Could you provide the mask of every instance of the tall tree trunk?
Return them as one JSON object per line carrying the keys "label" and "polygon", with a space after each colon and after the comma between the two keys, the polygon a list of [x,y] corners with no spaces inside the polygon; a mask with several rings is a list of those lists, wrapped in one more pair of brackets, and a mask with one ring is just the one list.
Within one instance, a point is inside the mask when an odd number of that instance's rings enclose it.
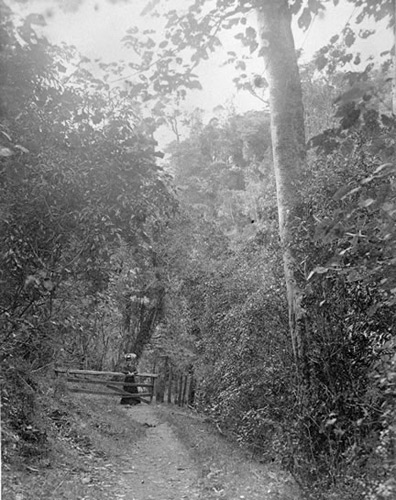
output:
{"label": "tall tree trunk", "polygon": [[165,290],[161,282],[157,281],[149,290],[145,290],[151,302],[147,305],[143,301],[139,304],[139,308],[135,312],[137,319],[135,319],[135,331],[127,337],[126,352],[134,352],[139,360],[145,347],[149,342],[154,332],[155,328],[162,318],[163,312]]}
{"label": "tall tree trunk", "polygon": [[301,84],[291,26],[291,17],[287,0],[262,0],[257,2],[256,9],[261,47],[260,53],[263,57],[270,96],[271,130],[274,168],[276,181],[280,239],[282,244],[285,277],[289,310],[289,317],[292,346],[296,360],[301,360],[303,347],[300,329],[303,312],[301,307],[302,293],[297,281],[296,272],[297,268],[295,253],[296,238],[300,222],[299,211],[302,204],[302,169],[306,154],[304,120]]}
{"label": "tall tree trunk", "polygon": [[393,40],[394,44],[393,55],[393,70],[392,101],[392,112],[396,117],[396,0],[393,0]]}

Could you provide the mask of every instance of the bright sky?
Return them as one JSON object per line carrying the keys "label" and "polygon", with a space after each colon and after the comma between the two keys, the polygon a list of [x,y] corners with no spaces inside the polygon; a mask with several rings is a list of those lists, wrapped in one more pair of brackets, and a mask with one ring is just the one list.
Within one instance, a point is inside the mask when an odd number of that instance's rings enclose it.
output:
{"label": "bright sky", "polygon": [[[21,12],[36,12],[45,13],[48,25],[44,32],[51,42],[56,43],[65,42],[76,46],[82,54],[92,59],[101,58],[105,63],[122,59],[129,62],[133,56],[130,50],[124,48],[121,41],[127,29],[137,25],[143,29],[147,28],[160,29],[160,24],[149,16],[143,18],[138,15],[149,0],[127,0],[114,2],[110,0],[83,0],[80,5],[80,0],[62,0],[58,2],[51,0],[26,0],[25,4],[18,3]],[[189,111],[197,107],[203,108],[209,112],[218,105],[223,105],[232,100],[237,111],[245,111],[249,109],[261,109],[263,103],[246,92],[237,92],[231,80],[236,76],[232,67],[218,68],[223,56],[219,54],[196,69],[204,89],[201,93],[196,91],[186,100],[185,107]],[[294,26],[294,35],[297,48],[303,48],[304,59],[308,59],[335,34],[343,29],[354,13],[354,6],[346,0],[340,0],[339,6],[335,9],[330,7],[324,15],[316,18],[306,33]],[[392,33],[383,26],[376,26],[376,34],[358,46],[364,53],[376,56],[382,51],[390,48],[392,43]],[[165,4],[176,9],[186,5],[186,0],[170,0]],[[238,50],[239,43],[229,37],[227,50]],[[62,12],[58,3],[71,7],[79,5],[74,11]],[[260,63],[253,70],[257,73],[263,73]],[[16,0],[8,0],[14,9]]]}

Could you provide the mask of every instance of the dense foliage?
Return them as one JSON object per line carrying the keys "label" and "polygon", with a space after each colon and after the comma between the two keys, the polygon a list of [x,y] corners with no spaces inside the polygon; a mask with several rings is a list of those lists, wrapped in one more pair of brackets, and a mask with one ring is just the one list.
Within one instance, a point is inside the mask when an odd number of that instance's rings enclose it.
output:
{"label": "dense foliage", "polygon": [[[156,164],[155,144],[136,105],[125,92],[118,89],[111,91],[106,84],[89,73],[73,49],[53,46],[35,34],[34,24],[38,22],[34,15],[21,22],[3,7],[4,14],[1,25],[1,148],[0,221],[1,273],[0,313],[3,417],[20,433],[30,428],[35,389],[30,375],[56,363],[95,368],[113,367],[124,350],[136,350],[139,354],[149,339],[161,313],[163,291],[153,267],[152,242],[159,237],[161,226],[177,207],[168,185],[167,177]],[[139,313],[133,323],[130,318],[131,307]]]}
{"label": "dense foliage", "polygon": [[[359,116],[347,129],[339,124],[345,116],[331,116],[331,93],[326,97],[324,82],[307,79],[307,106],[318,135],[310,142],[316,146],[310,153],[305,174],[306,180],[297,247],[300,262],[299,275],[304,284],[306,320],[304,331],[306,357],[297,373],[290,346],[278,239],[276,233],[276,212],[273,180],[266,167],[271,157],[256,138],[263,134],[261,126],[246,127],[246,123],[266,123],[249,114],[239,117],[241,136],[233,128],[232,145],[222,139],[222,152],[218,150],[218,137],[224,137],[237,119],[233,115],[194,130],[186,141],[172,146],[171,166],[180,185],[180,199],[200,215],[180,220],[168,231],[160,252],[167,279],[167,343],[162,344],[162,350],[181,371],[193,368],[198,381],[196,405],[216,422],[222,432],[250,446],[259,456],[280,460],[308,485],[315,499],[323,495],[324,488],[345,498],[387,498],[394,490],[393,431],[395,354],[394,333],[395,310],[394,263],[394,208],[393,121],[372,104],[369,109],[360,97],[355,106],[362,106]],[[248,225],[235,218],[224,219],[222,202],[236,199],[227,183],[217,179],[229,179],[235,166],[232,160],[222,162],[223,158],[238,158],[238,151],[245,160],[239,164],[240,186],[238,193],[239,209]],[[252,198],[262,210],[253,225],[248,217]],[[315,115],[315,105],[318,101],[327,114]],[[260,174],[255,184],[248,182],[252,170]],[[262,150],[248,150],[248,145],[259,144]],[[188,154],[189,161],[183,161],[183,154]],[[378,149],[378,141],[387,146]],[[331,134],[332,148],[327,142]]]}

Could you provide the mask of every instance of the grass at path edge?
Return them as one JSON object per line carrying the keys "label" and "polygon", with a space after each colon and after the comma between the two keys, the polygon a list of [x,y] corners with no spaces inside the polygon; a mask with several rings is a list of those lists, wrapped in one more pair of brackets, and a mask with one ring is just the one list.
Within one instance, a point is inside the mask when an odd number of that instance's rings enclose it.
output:
{"label": "grass at path edge", "polygon": [[200,478],[201,488],[207,492],[207,500],[226,498],[254,499],[259,498],[263,500],[302,500],[302,495],[297,485],[291,476],[279,468],[277,464],[264,464],[254,461],[250,454],[235,443],[231,442],[217,430],[215,426],[191,410],[162,404],[156,406],[155,410],[161,419],[169,423],[176,435],[188,450],[191,458],[200,472]]}
{"label": "grass at path edge", "polygon": [[[131,418],[119,403],[119,398],[109,398],[98,396],[85,397],[81,395],[72,395],[65,393],[55,396],[51,393],[43,390],[37,396],[36,404],[41,410],[36,412],[41,418],[33,423],[46,434],[46,447],[28,447],[20,440],[15,442],[15,449],[11,457],[6,461],[2,461],[2,498],[9,500],[42,500],[48,498],[52,500],[114,500],[123,496],[116,497],[119,474],[119,468],[123,458],[127,453],[128,448],[145,436],[145,429]],[[2,435],[5,430],[12,432],[2,426]]]}

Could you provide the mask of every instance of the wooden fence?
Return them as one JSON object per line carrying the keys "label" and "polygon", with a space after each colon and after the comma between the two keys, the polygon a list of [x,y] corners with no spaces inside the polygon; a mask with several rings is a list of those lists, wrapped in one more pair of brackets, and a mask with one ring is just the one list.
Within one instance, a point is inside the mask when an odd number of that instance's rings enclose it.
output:
{"label": "wooden fence", "polygon": [[[114,396],[138,399],[141,401],[149,404],[153,399],[155,380],[158,375],[149,373],[137,373],[132,375],[135,377],[136,382],[125,382],[126,374],[121,372],[99,371],[55,368],[55,373],[57,377],[61,377],[67,384],[67,390],[71,392],[109,396]],[[136,388],[137,393],[133,393],[129,392],[125,389],[130,387]]]}
{"label": "wooden fence", "polygon": [[193,406],[195,397],[196,383],[195,379],[191,373],[182,373],[174,369],[167,356],[161,356],[156,363],[156,370],[158,374],[158,378],[156,382],[155,392],[156,402],[161,403],[165,402],[169,403],[173,403],[179,406]]}
{"label": "wooden fence", "polygon": [[172,387],[173,385],[174,397],[174,403],[178,405],[178,406],[193,405],[194,401],[195,393],[195,381],[192,375],[180,374],[176,376],[172,377],[170,373],[168,380],[168,392],[167,397],[169,402],[171,402],[172,396]]}

